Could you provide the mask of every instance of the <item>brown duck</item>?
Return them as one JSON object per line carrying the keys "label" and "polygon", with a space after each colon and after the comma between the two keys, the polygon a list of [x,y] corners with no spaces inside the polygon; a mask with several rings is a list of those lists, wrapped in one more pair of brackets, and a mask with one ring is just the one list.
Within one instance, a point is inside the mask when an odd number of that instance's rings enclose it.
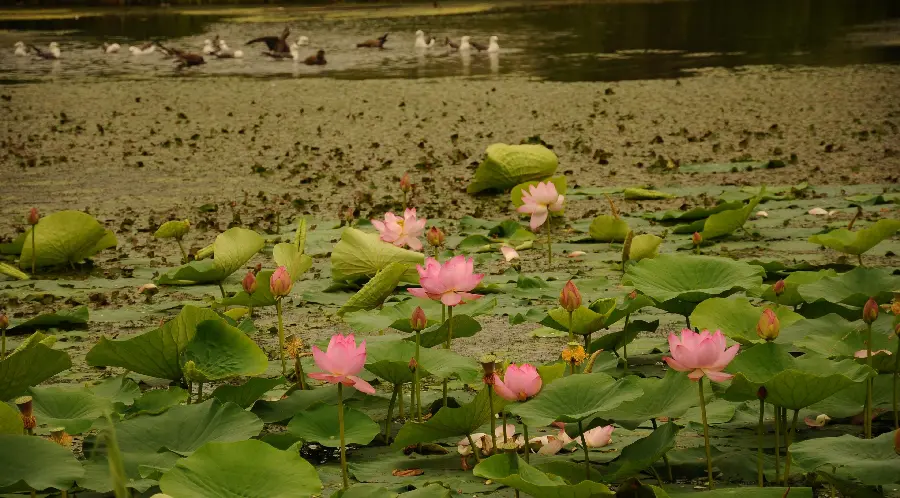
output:
{"label": "brown duck", "polygon": [[384,35],[376,39],[367,40],[356,45],[357,48],[383,48],[388,36],[388,33],[385,33]]}
{"label": "brown duck", "polygon": [[449,46],[450,48],[454,50],[458,50],[459,48],[459,44],[449,39],[449,37],[445,37],[445,45]]}
{"label": "brown duck", "polygon": [[247,42],[246,45],[250,45],[255,43],[262,42],[266,44],[270,52],[281,53],[290,53],[290,48],[286,40],[290,33],[290,29],[286,26],[280,36],[267,36],[254,39]]}
{"label": "brown duck", "polygon": [[316,55],[307,57],[304,61],[304,64],[309,65],[326,65],[327,62],[325,58],[325,51],[320,49]]}
{"label": "brown duck", "polygon": [[178,61],[177,67],[179,68],[198,66],[206,63],[202,55],[187,52],[172,48],[167,48],[158,43],[160,49],[173,55]]}

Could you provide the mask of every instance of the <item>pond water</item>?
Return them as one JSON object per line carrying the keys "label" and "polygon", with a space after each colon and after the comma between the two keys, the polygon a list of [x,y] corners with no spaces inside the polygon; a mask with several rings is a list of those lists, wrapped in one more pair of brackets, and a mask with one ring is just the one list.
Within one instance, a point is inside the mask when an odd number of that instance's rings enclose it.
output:
{"label": "pond water", "polygon": [[[9,82],[57,77],[145,77],[239,75],[252,77],[295,76],[323,76],[352,79],[514,75],[560,81],[601,81],[685,77],[704,67],[733,68],[750,65],[841,65],[900,61],[900,3],[895,0],[805,0],[689,0],[655,2],[524,4],[502,4],[494,8],[473,13],[442,15],[444,6],[431,12],[421,7],[407,15],[380,14],[371,8],[362,16],[332,16],[315,10],[260,8],[266,22],[250,22],[233,10],[206,10],[185,15],[173,9],[142,10],[98,15],[94,10],[74,11],[71,18],[38,20],[0,20],[0,81]],[[231,48],[244,48],[245,56],[242,60],[210,59],[203,67],[175,73],[171,62],[158,53],[137,57],[129,55],[123,45],[154,40],[185,50],[201,51],[203,40],[217,35],[228,41]],[[243,47],[245,41],[260,36],[278,34],[286,24],[292,28],[291,40],[303,34],[312,42],[303,52],[304,57],[320,48],[326,50],[327,67],[310,67],[290,61],[274,61],[261,55],[262,45]],[[490,34],[500,36],[500,54],[453,52],[440,43],[446,37],[457,40],[464,34],[485,45]],[[61,43],[63,59],[55,62],[13,56],[12,44],[20,40],[44,47],[52,40]],[[421,29],[440,40],[431,50],[417,51],[413,48],[415,30]],[[391,33],[385,50],[355,48],[356,42],[386,33]],[[122,53],[107,56],[97,48],[105,41],[123,44]]]}

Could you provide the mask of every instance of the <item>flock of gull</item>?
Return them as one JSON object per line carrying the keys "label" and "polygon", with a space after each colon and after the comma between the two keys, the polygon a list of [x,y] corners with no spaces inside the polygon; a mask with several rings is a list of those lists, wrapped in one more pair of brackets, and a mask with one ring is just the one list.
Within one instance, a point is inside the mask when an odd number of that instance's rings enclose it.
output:
{"label": "flock of gull", "polygon": [[[175,60],[178,68],[202,65],[206,62],[206,57],[222,59],[241,59],[244,55],[243,50],[230,48],[225,40],[217,36],[213,39],[206,39],[199,53],[164,46],[159,41],[150,41],[142,44],[128,46],[127,50],[134,56],[143,56],[159,51],[163,56]],[[277,60],[289,59],[309,65],[326,65],[325,50],[320,49],[313,55],[303,56],[300,51],[311,43],[307,36],[299,36],[295,42],[287,42],[291,30],[286,27],[279,36],[263,36],[249,41],[244,45],[263,44],[268,48],[261,55]],[[458,43],[446,36],[443,45],[450,50],[464,53],[474,51],[496,53],[500,50],[497,36],[491,36],[487,45],[475,42],[468,36],[462,36]],[[59,60],[62,55],[58,42],[50,42],[46,50],[20,41],[15,43],[15,56],[32,56],[48,60]],[[414,48],[419,52],[435,48],[436,41],[434,36],[427,36],[421,29],[415,32]],[[388,32],[379,37],[355,44],[357,48],[367,48],[384,49],[388,38]],[[123,50],[119,43],[103,43],[100,49],[103,53],[114,54]]]}

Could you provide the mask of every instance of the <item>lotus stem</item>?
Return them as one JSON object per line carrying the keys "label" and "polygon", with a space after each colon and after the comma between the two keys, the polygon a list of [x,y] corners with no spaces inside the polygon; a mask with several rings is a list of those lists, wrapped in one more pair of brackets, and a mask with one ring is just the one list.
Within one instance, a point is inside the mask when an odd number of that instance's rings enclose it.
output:
{"label": "lotus stem", "polygon": [[894,371],[892,383],[892,402],[895,430],[900,429],[900,413],[898,413],[898,378],[900,378],[900,341],[898,341],[897,351],[895,354]]}
{"label": "lotus stem", "polygon": [[[623,347],[624,371],[626,375],[628,372],[628,364],[627,347],[627,343]],[[626,314],[625,323],[623,329],[623,333],[626,331],[630,321],[630,314]],[[654,429],[655,427],[655,418],[654,420]]]}
{"label": "lotus stem", "polygon": [[343,386],[344,385],[338,382],[338,416],[340,440],[340,457],[343,485],[343,489],[345,490],[349,488],[349,480],[346,459],[345,437],[344,424]]}
{"label": "lotus stem", "polygon": [[523,420],[522,424],[523,430],[523,435],[525,442],[525,456],[524,458],[527,463],[530,459],[530,451],[531,451],[527,425],[526,425]]}
{"label": "lotus stem", "polygon": [[6,337],[5,328],[0,329],[0,360],[5,359],[6,355]]}
{"label": "lotus stem", "polygon": [[34,276],[36,273],[36,228],[37,224],[32,226],[31,236],[32,250],[31,272]]}
{"label": "lotus stem", "polygon": [[66,490],[61,490],[61,498],[68,498],[68,491]]}
{"label": "lotus stem", "polygon": [[505,410],[502,413],[503,441],[505,444],[508,440],[507,429],[507,414]]}
{"label": "lotus stem", "polygon": [[764,487],[763,459],[763,449],[764,419],[765,401],[760,398],[758,430],[758,450],[757,459],[758,481],[758,487]]}
{"label": "lotus stem", "polygon": [[[448,334],[447,339],[445,343],[444,348],[449,350],[451,346],[452,338],[453,324],[452,320],[453,314],[453,307],[445,307],[447,310],[447,317],[446,321],[448,325]],[[447,407],[448,393],[448,380],[445,378],[442,383],[443,397],[442,395],[443,407]]]}
{"label": "lotus stem", "polygon": [[398,418],[404,420],[405,420],[405,413],[403,389],[403,385],[402,383],[398,385],[399,390],[398,393]]}
{"label": "lotus stem", "polygon": [[407,193],[405,192],[403,192],[403,209],[406,210],[407,208],[408,199],[407,198]]}
{"label": "lotus stem", "polygon": [[[667,475],[669,482],[674,482],[673,471],[670,462],[668,458],[667,453],[664,453],[662,457],[667,470]],[[657,422],[656,418],[651,418],[651,421],[654,431],[657,429]]]}
{"label": "lotus stem", "polygon": [[711,450],[710,443],[707,416],[706,409],[706,405],[703,392],[703,376],[698,380],[701,413],[701,416],[704,429],[704,436],[707,465],[709,485],[710,490],[714,489],[714,482],[712,468]]}
{"label": "lotus stem", "polygon": [[278,324],[279,351],[282,369],[282,375],[287,379],[287,368],[284,353],[285,347],[285,343],[282,313],[282,298],[276,298],[276,308]]}
{"label": "lotus stem", "polygon": [[547,244],[548,250],[547,254],[548,260],[548,271],[552,266],[552,245],[551,232],[552,214],[548,213],[547,224]]}
{"label": "lotus stem", "polygon": [[864,267],[862,260],[861,254],[858,254],[858,266],[862,267],[863,265]]}
{"label": "lotus stem", "polygon": [[394,385],[391,399],[389,403],[387,415],[385,422],[385,444],[390,444],[391,435],[392,431],[392,417],[394,408],[398,395],[399,389],[399,385]]}
{"label": "lotus stem", "polygon": [[589,457],[589,450],[586,441],[585,435],[582,424],[582,420],[579,419],[577,423],[578,423],[578,429],[580,433],[581,440],[585,458],[585,476],[586,480],[590,480],[591,476],[591,469]]}
{"label": "lotus stem", "polygon": [[574,342],[573,319],[573,312],[569,312],[568,315],[569,320],[568,321],[568,326],[569,342]]}
{"label": "lotus stem", "polygon": [[416,420],[422,423],[421,398],[420,364],[420,331],[415,331],[415,352],[416,368],[414,374],[415,390],[416,400],[415,404],[416,408]]}
{"label": "lotus stem", "polygon": [[691,326],[690,318],[689,315],[687,315],[685,316],[686,320],[686,327],[691,330],[693,330]]}
{"label": "lotus stem", "polygon": [[[872,439],[872,424],[873,402],[873,390],[874,378],[870,376],[866,381],[866,397],[865,420],[864,428],[865,430],[865,439]],[[872,370],[872,326],[870,322],[867,326],[867,332],[866,345],[867,353],[866,364]]]}
{"label": "lotus stem", "polygon": [[417,386],[414,386],[411,382],[410,390],[409,413],[408,420],[416,420],[416,396]]}
{"label": "lotus stem", "polygon": [[781,408],[777,405],[773,408],[775,408],[775,472],[776,470],[775,480],[776,484],[780,479],[780,440],[781,412]]}
{"label": "lotus stem", "polygon": [[182,254],[182,263],[184,264],[188,263],[188,257],[187,253],[184,248],[182,243],[181,238],[176,238],[176,241],[179,247]]}
{"label": "lotus stem", "polygon": [[115,432],[115,428],[110,414],[106,413],[107,428],[105,437],[108,450],[108,457],[110,472],[112,478],[114,490],[114,496],[117,498],[130,498],[130,493],[126,485],[127,480],[125,468]]}
{"label": "lotus stem", "polygon": [[301,357],[299,354],[295,360],[295,376],[297,379],[297,384],[300,390],[306,390],[307,388],[305,381],[305,374],[301,362]]}
{"label": "lotus stem", "polygon": [[651,465],[649,469],[656,479],[659,487],[661,488],[665,487],[662,479],[657,470]]}
{"label": "lotus stem", "polygon": [[798,410],[794,409],[792,422],[785,449],[785,469],[783,485],[787,487],[790,476],[791,462],[790,447],[793,435],[796,434],[796,430],[798,421]]}
{"label": "lotus stem", "polygon": [[193,389],[193,384],[191,381],[187,381],[188,393],[189,394],[187,398],[186,404],[190,405],[191,403],[191,398],[190,394],[192,393]]}
{"label": "lotus stem", "polygon": [[223,282],[219,281],[218,284],[219,289],[223,299],[227,297],[222,283]]}
{"label": "lotus stem", "polygon": [[196,403],[198,403],[198,404],[202,402],[203,394],[203,383],[202,381],[198,383],[198,391],[196,399]]}
{"label": "lotus stem", "polygon": [[32,488],[30,491],[30,497],[32,498],[36,498],[36,491]]}
{"label": "lotus stem", "polygon": [[494,408],[493,397],[493,388],[492,384],[487,384],[488,396],[489,400],[490,420],[490,425],[491,431],[490,435],[492,444],[492,452],[496,450],[497,446],[496,442],[495,423],[496,422],[495,417],[496,413]]}
{"label": "lotus stem", "polygon": [[480,463],[481,459],[479,453],[480,451],[476,446],[472,438],[471,434],[466,433],[466,436],[470,444],[470,447],[475,457],[476,462]]}

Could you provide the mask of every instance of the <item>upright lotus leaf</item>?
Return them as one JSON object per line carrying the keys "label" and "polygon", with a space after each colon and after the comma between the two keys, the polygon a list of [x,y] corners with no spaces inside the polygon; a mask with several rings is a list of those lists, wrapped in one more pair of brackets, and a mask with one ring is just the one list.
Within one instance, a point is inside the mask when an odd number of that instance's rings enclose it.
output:
{"label": "upright lotus leaf", "polygon": [[657,330],[659,325],[659,320],[655,320],[651,322],[640,320],[630,320],[624,328],[620,331],[610,332],[591,342],[589,348],[589,352],[602,351],[614,352],[626,346],[636,339],[640,332],[653,332]]}
{"label": "upright lotus leaf", "polygon": [[565,195],[567,190],[566,176],[557,176],[548,179],[539,181],[537,180],[521,183],[512,188],[510,195],[510,199],[514,206],[518,208],[524,204],[522,199],[524,191],[527,191],[529,187],[536,185],[542,181],[548,181],[554,184],[559,195]]}
{"label": "upright lotus leaf", "polygon": [[37,420],[42,425],[49,427],[64,427],[67,433],[77,435],[89,430],[95,421],[106,413],[113,411],[113,405],[111,400],[94,395],[87,388],[71,389],[56,387],[32,387],[30,391]]}
{"label": "upright lotus leaf", "polygon": [[183,237],[187,234],[190,228],[190,221],[186,219],[184,220],[173,220],[163,223],[154,234],[154,237],[159,238],[174,238],[179,239]]}
{"label": "upright lotus leaf", "polygon": [[486,190],[505,190],[526,181],[543,179],[552,176],[558,167],[558,158],[552,151],[542,145],[529,144],[513,145],[498,143],[489,146],[486,151],[486,159],[478,166],[473,179],[467,188],[468,193],[473,194]]}
{"label": "upright lotus leaf", "polygon": [[616,496],[606,485],[589,480],[583,480],[573,484],[569,484],[561,477],[551,474],[546,474],[532,466],[516,454],[499,454],[486,459],[477,464],[473,470],[474,475],[497,482],[521,491],[528,496],[539,498],[612,498]]}
{"label": "upright lotus leaf", "polygon": [[164,493],[177,497],[190,497],[213,496],[221,498],[286,498],[319,496],[322,491],[322,484],[313,466],[296,451],[289,450],[283,451],[257,440],[249,440],[224,443],[208,443],[187,458],[179,461],[172,470],[166,473],[160,481],[160,488]]}
{"label": "upright lotus leaf", "polygon": [[86,355],[86,362],[91,366],[118,366],[141,374],[164,379],[177,380],[182,378],[182,355],[193,338],[200,323],[207,320],[225,321],[212,310],[186,305],[176,317],[158,328],[132,338],[123,340],[110,340],[104,337]]}
{"label": "upright lotus leaf", "polygon": [[[782,328],[777,343],[792,344],[796,347],[801,347],[801,343],[821,340],[821,336],[830,337],[829,343],[842,340],[850,335],[858,333],[858,322],[853,322],[833,313],[813,319],[799,320],[788,326]],[[809,335],[810,339],[806,339]]]}
{"label": "upright lotus leaf", "polygon": [[231,402],[246,409],[252,407],[257,400],[267,392],[276,387],[283,384],[285,380],[283,377],[271,378],[264,378],[257,377],[249,379],[243,384],[237,386],[229,385],[222,385],[218,387],[213,391],[212,396],[224,403]]}
{"label": "upright lotus leaf", "polygon": [[24,430],[23,422],[19,412],[9,404],[4,402],[0,402],[0,435],[22,435]]}
{"label": "upright lotus leaf", "polygon": [[50,488],[64,490],[71,488],[75,480],[80,478],[84,473],[82,466],[70,450],[44,438],[24,435],[12,435],[0,434],[0,489],[22,484],[39,491]]}
{"label": "upright lotus leaf", "polygon": [[871,249],[884,240],[891,238],[900,228],[900,220],[882,219],[867,228],[851,231],[845,228],[840,228],[827,233],[814,235],[809,238],[809,242],[825,246],[843,253],[853,255],[860,255]]}
{"label": "upright lotus leaf", "polygon": [[799,293],[799,287],[802,285],[810,284],[827,277],[835,277],[839,274],[833,269],[825,269],[817,271],[801,271],[793,272],[784,279],[785,285],[784,293],[780,296],[776,296],[773,289],[774,283],[761,293],[761,297],[766,300],[772,302],[776,302],[781,305],[788,306],[797,306],[805,302]]}
{"label": "upright lotus leaf", "polygon": [[264,247],[265,241],[259,234],[252,230],[238,227],[233,227],[218,235],[213,245],[214,256],[213,260],[197,260],[169,271],[157,279],[157,284],[169,284],[174,285],[195,283],[220,282],[242,267],[258,252]]}
{"label": "upright lotus leaf", "polygon": [[756,399],[759,388],[765,386],[767,393],[767,402],[792,410],[800,410],[820,401],[854,384],[863,382],[873,373],[868,367],[849,360],[837,362],[815,355],[805,355],[797,360],[788,352],[788,348],[774,343],[765,343],[753,347],[741,353],[727,366],[727,371],[736,375],[726,392],[726,397],[733,400]]}
{"label": "upright lotus leaf", "polygon": [[[296,436],[307,442],[315,442],[327,447],[334,448],[340,447],[340,433],[338,405],[319,404],[294,417],[288,425],[287,430]],[[368,445],[380,431],[379,425],[363,412],[344,405],[344,430],[345,444]]]}
{"label": "upright lotus leaf", "polygon": [[373,277],[380,271],[392,263],[404,263],[409,265],[410,269],[405,273],[403,281],[417,283],[419,277],[413,265],[424,263],[425,258],[422,253],[396,247],[391,244],[381,241],[377,234],[366,233],[356,229],[347,227],[341,234],[341,239],[331,252],[331,264],[332,280],[339,282],[355,282]]}
{"label": "upright lotus leaf", "polygon": [[124,374],[117,376],[108,378],[96,384],[86,387],[87,391],[95,396],[106,399],[113,403],[117,403],[123,405],[128,405],[133,404],[134,400],[142,396],[140,388],[133,380],[126,378]]}
{"label": "upright lotus leaf", "polygon": [[157,415],[166,411],[175,406],[179,406],[187,401],[189,397],[188,391],[177,386],[170,386],[166,389],[160,389],[148,390],[139,398],[134,403],[129,409],[124,412],[127,416],[146,415]]}
{"label": "upright lotus leaf", "polygon": [[[574,311],[572,315],[572,330],[575,335],[587,335],[598,331],[608,326],[607,319],[611,314],[615,305],[615,299],[606,299],[601,303],[602,309],[598,308],[599,312],[586,306],[581,306]],[[564,309],[560,307],[549,311],[547,316],[540,324],[559,330],[568,332],[569,328],[569,313]]]}
{"label": "upright lotus leaf", "polygon": [[619,242],[624,241],[630,229],[626,221],[611,215],[600,215],[593,220],[589,227],[589,234],[592,239],[599,242]]}
{"label": "upright lotus leaf", "polygon": [[[421,335],[420,342],[421,346],[425,348],[430,348],[446,343],[449,333],[449,329],[451,322],[453,329],[453,338],[461,338],[470,337],[482,330],[481,324],[476,320],[470,316],[465,314],[455,314],[451,319],[425,330]],[[415,336],[413,335],[406,337],[408,341],[415,341]],[[408,325],[408,318],[405,320]]]}
{"label": "upright lotus leaf", "polygon": [[337,404],[337,386],[330,384],[323,387],[305,390],[296,390],[282,399],[275,401],[260,400],[254,404],[252,410],[264,423],[277,423],[286,422],[299,413],[319,403]]}
{"label": "upright lotus leaf", "polygon": [[673,422],[669,422],[658,427],[648,436],[638,439],[622,449],[621,453],[608,467],[604,480],[608,482],[619,482],[625,478],[633,476],[652,466],[657,461],[663,458],[667,452],[675,447],[675,438],[680,428]]}
{"label": "upright lotus leaf", "polygon": [[505,407],[509,402],[494,393],[492,395],[494,413],[491,412],[487,389],[481,389],[472,401],[457,408],[443,407],[432,417],[423,423],[407,422],[399,431],[392,446],[396,449],[401,449],[411,444],[431,442],[440,439],[452,437],[461,437],[475,432]]}
{"label": "upright lotus leaf", "polygon": [[313,263],[311,258],[303,253],[297,246],[291,243],[279,243],[274,246],[273,251],[273,259],[277,265],[286,267],[293,281],[298,281],[303,274],[310,269]]}
{"label": "upright lotus leaf", "polygon": [[858,267],[848,272],[834,277],[826,277],[811,283],[800,285],[798,291],[803,300],[810,303],[819,300],[862,308],[869,297],[875,297],[879,303],[886,303],[891,301],[894,292],[900,289],[900,276],[892,274],[890,269]]}
{"label": "upright lotus leaf", "polygon": [[294,246],[299,250],[300,254],[305,254],[306,245],[308,228],[308,220],[304,217],[299,220],[293,243]]}
{"label": "upright lotus leaf", "polygon": [[622,284],[633,286],[640,292],[657,301],[662,302],[676,299],[692,303],[698,303],[711,297],[728,295],[738,291],[760,287],[765,272],[762,268],[726,258],[696,255],[664,254],[655,258],[643,260],[627,268]]}
{"label": "upright lotus leaf", "polygon": [[624,191],[624,196],[626,200],[656,200],[667,199],[676,197],[676,195],[669,193],[660,191],[641,188],[626,188]]}
{"label": "upright lotus leaf", "polygon": [[643,234],[633,237],[628,257],[628,261],[636,262],[644,259],[656,257],[663,239],[655,235],[649,234]]}
{"label": "upright lotus leaf", "polygon": [[610,313],[606,320],[608,326],[616,323],[622,320],[628,315],[630,315],[645,307],[651,307],[656,304],[653,300],[646,296],[641,294],[637,294],[634,299],[628,298],[623,299],[621,303],[616,304]]}
{"label": "upright lotus leaf", "polygon": [[78,327],[87,324],[89,317],[88,306],[79,306],[71,309],[63,309],[55,312],[45,313],[29,319],[21,321],[13,321],[7,331],[7,334],[17,334],[40,329],[46,330],[50,328],[67,329]]}
{"label": "upright lotus leaf", "polygon": [[639,398],[643,393],[638,381],[632,375],[618,381],[603,373],[573,375],[557,380],[542,390],[540,395],[527,402],[515,405],[509,411],[513,414],[521,417],[524,423],[530,426],[545,426],[555,421],[576,422],[589,418],[600,412],[614,409],[623,403]]}
{"label": "upright lotus leaf", "polygon": [[29,387],[37,385],[72,366],[71,360],[68,354],[63,351],[54,350],[43,344],[38,343],[29,347],[13,352],[0,362],[0,402],[6,401],[26,393]]}
{"label": "upright lotus leaf", "polygon": [[696,207],[686,211],[672,210],[656,213],[648,214],[649,218],[664,222],[669,222],[692,221],[705,219],[714,214],[726,211],[739,209],[743,207],[743,202],[724,202],[712,207]]}
{"label": "upright lotus leaf", "polygon": [[113,232],[107,230],[92,216],[83,212],[67,210],[53,213],[42,218],[37,226],[35,243],[36,255],[32,254],[32,231],[28,230],[19,261],[20,268],[30,269],[34,258],[36,267],[47,267],[79,263],[100,251],[117,245],[117,240]]}
{"label": "upright lotus leaf", "polygon": [[[728,337],[737,342],[744,344],[760,341],[756,332],[756,326],[765,308],[753,306],[746,298],[711,298],[699,303],[690,316],[692,327],[711,331],[720,330]],[[802,319],[802,316],[785,307],[781,306],[772,308],[779,320],[781,327],[786,327]]]}
{"label": "upright lotus leaf", "polygon": [[650,377],[637,379],[638,386],[643,390],[643,395],[632,400],[624,402],[617,407],[608,410],[604,409],[595,415],[600,418],[607,420],[614,420],[620,425],[633,430],[646,421],[654,418],[658,419],[663,417],[674,418],[679,418],[689,409],[698,404],[696,383],[687,378],[684,374],[670,369],[662,379]]}
{"label": "upright lotus leaf", "polygon": [[873,439],[862,439],[856,436],[846,435],[835,437],[812,438],[798,442],[791,446],[792,458],[798,466],[808,471],[818,471],[858,482],[864,485],[873,486],[887,485],[900,483],[900,455],[894,449],[894,432],[888,432]]}
{"label": "upright lotus leaf", "polygon": [[[853,358],[856,352],[866,349],[865,336],[865,324],[860,321],[850,322],[833,314],[814,320],[804,320],[801,324],[806,323],[807,327],[800,329],[806,332],[804,337],[792,340],[795,347],[829,358]],[[878,330],[885,327],[891,318],[880,318],[873,324],[872,345],[872,351],[886,350],[895,351],[896,344],[891,333],[882,333]],[[882,359],[887,360],[886,371],[893,371],[893,358],[887,355],[877,355],[873,358],[875,362],[874,368],[878,369]],[[791,330],[791,334],[797,334],[796,330]]]}
{"label": "upright lotus leaf", "polygon": [[[415,356],[415,344],[410,341],[402,340],[398,341],[379,341],[367,343],[367,370],[393,384],[404,383],[412,381],[412,375],[409,370],[409,360]],[[479,364],[473,359],[442,348],[420,348],[420,366],[423,376],[432,375],[440,379],[446,379],[457,375],[464,383],[473,383],[480,378],[482,370]]]}
{"label": "upright lotus leaf", "polygon": [[405,273],[409,271],[411,264],[395,262],[389,264],[382,269],[355,294],[337,311],[338,317],[353,311],[374,309],[382,305],[387,298],[391,295]]}
{"label": "upright lotus leaf", "polygon": [[241,376],[254,376],[264,373],[268,366],[268,358],[255,342],[239,329],[228,324],[223,319],[214,319],[201,322],[197,325],[195,335],[184,351],[184,362],[193,361],[198,373],[207,381],[214,381]]}
{"label": "upright lotus leaf", "polygon": [[711,215],[706,220],[703,226],[702,235],[704,240],[710,240],[727,235],[741,228],[749,218],[761,200],[766,188],[762,188],[757,196],[752,199],[749,204],[739,209],[724,211]]}

